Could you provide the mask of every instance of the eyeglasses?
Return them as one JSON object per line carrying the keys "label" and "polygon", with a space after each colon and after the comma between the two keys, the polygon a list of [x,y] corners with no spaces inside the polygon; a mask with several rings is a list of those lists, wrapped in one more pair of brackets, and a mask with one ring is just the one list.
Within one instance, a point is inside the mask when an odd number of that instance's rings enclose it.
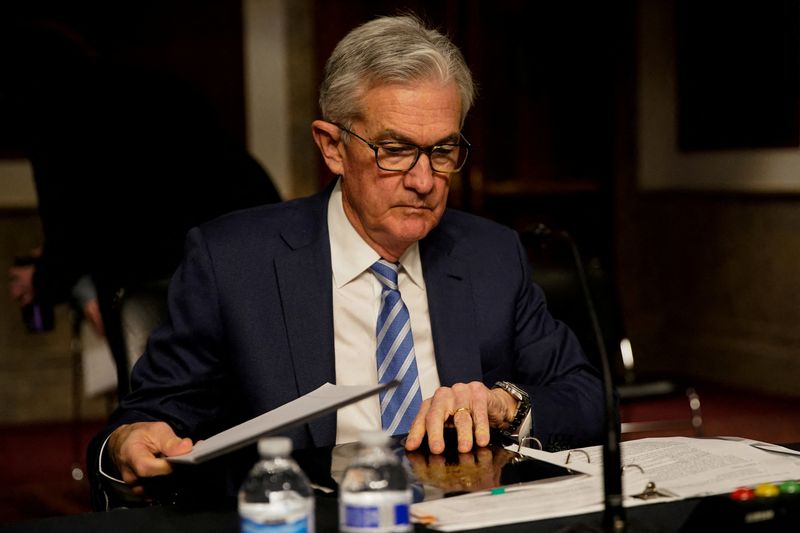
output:
{"label": "eyeglasses", "polygon": [[350,130],[338,124],[334,125],[363,142],[374,151],[377,166],[383,170],[397,172],[408,172],[415,166],[422,152],[427,154],[430,162],[431,168],[434,172],[449,174],[455,173],[461,170],[465,163],[471,147],[470,143],[460,134],[462,142],[456,143],[446,143],[425,147],[419,146],[414,144],[391,140],[381,141],[375,143],[368,141]]}

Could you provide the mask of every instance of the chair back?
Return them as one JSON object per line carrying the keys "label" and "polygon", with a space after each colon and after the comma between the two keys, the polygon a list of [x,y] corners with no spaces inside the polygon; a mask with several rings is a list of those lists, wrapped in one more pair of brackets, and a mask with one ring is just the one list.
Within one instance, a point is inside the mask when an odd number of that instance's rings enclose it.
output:
{"label": "chair back", "polygon": [[549,311],[557,319],[567,324],[577,337],[588,358],[596,368],[601,369],[600,348],[601,342],[609,359],[610,370],[615,383],[622,379],[623,372],[619,342],[623,336],[622,316],[616,295],[616,288],[608,271],[597,256],[584,259],[577,244],[569,233],[564,230],[550,228],[543,224],[536,224],[520,234],[532,268],[533,279],[544,291]]}

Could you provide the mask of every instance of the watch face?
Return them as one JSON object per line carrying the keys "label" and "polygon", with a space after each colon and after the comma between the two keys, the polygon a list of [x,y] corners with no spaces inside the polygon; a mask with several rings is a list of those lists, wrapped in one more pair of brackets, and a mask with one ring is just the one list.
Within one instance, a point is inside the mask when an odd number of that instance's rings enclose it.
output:
{"label": "watch face", "polygon": [[494,386],[501,388],[510,394],[518,400],[522,400],[526,396],[525,392],[515,385],[509,382],[499,382]]}

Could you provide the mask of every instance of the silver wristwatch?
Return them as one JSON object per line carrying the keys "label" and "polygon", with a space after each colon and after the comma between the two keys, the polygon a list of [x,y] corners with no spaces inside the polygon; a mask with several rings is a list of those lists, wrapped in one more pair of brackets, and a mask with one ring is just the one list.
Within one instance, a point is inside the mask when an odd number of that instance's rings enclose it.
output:
{"label": "silver wristwatch", "polygon": [[505,381],[499,381],[494,384],[492,388],[499,388],[507,392],[519,402],[515,415],[507,428],[501,430],[501,434],[505,437],[515,442],[519,442],[521,437],[527,437],[530,430],[530,419],[531,403],[530,398],[527,392],[515,384]]}

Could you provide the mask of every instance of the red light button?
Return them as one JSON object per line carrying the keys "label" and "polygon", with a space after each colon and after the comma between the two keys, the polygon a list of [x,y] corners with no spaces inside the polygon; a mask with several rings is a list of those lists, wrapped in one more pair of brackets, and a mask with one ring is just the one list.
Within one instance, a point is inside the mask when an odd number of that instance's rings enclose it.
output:
{"label": "red light button", "polygon": [[755,493],[753,489],[746,487],[739,487],[730,494],[730,498],[736,501],[749,501],[755,499]]}

